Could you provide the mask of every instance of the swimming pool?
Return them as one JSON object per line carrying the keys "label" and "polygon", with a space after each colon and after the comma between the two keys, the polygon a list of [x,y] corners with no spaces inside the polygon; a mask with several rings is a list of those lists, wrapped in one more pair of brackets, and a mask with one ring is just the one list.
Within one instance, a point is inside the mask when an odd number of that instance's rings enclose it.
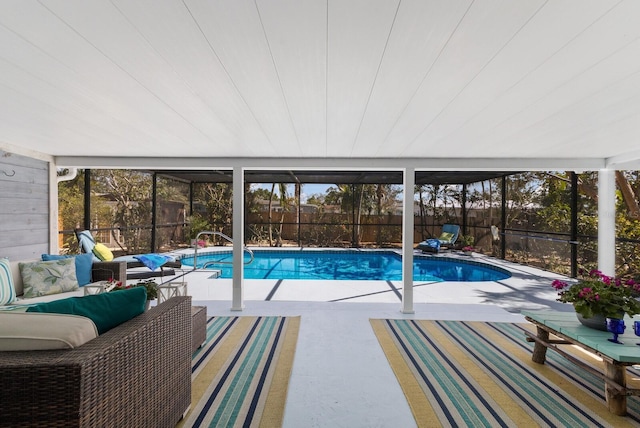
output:
{"label": "swimming pool", "polygon": [[[318,280],[381,280],[400,281],[402,277],[402,260],[400,255],[392,251],[346,251],[324,250],[254,250],[255,260],[244,267],[244,279],[289,279]],[[415,255],[414,260],[414,281],[495,281],[508,278],[512,275],[506,270],[483,263],[458,259]],[[197,254],[198,269],[206,263],[208,268],[221,270],[220,278],[232,278],[232,255],[230,251]],[[182,265],[193,266],[193,255],[182,257]],[[245,253],[245,261],[249,261],[250,256]]]}

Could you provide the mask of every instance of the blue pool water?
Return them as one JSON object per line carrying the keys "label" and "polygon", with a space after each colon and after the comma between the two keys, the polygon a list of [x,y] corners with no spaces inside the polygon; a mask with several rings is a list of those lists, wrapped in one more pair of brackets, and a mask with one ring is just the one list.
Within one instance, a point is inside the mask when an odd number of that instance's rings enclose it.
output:
{"label": "blue pool water", "polygon": [[[357,280],[383,280],[400,281],[402,277],[402,262],[399,254],[389,251],[305,251],[259,250],[254,252],[255,260],[244,267],[244,279]],[[450,258],[422,256],[414,256],[414,281],[495,281],[505,279],[511,276],[506,270],[483,263]],[[231,252],[198,253],[197,261],[199,269],[207,262],[207,269],[218,269],[222,271],[220,278],[232,278]],[[182,259],[183,265],[193,266],[193,255]],[[245,261],[249,260],[249,255],[245,253]],[[211,262],[226,262],[211,264]]]}

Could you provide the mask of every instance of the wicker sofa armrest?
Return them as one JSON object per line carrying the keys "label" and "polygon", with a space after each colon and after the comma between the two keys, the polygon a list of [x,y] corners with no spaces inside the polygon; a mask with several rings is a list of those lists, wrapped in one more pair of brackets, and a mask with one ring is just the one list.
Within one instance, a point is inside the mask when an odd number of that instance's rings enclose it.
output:
{"label": "wicker sofa armrest", "polygon": [[174,427],[189,406],[191,399],[191,297],[172,298],[75,349],[54,351],[0,352],[0,378],[2,382],[0,394],[0,427],[24,427],[30,426],[73,427],[137,426]]}
{"label": "wicker sofa armrest", "polygon": [[127,261],[111,261],[109,262],[93,262],[92,267],[92,281],[94,282],[112,279],[120,281],[126,281],[127,275]]}

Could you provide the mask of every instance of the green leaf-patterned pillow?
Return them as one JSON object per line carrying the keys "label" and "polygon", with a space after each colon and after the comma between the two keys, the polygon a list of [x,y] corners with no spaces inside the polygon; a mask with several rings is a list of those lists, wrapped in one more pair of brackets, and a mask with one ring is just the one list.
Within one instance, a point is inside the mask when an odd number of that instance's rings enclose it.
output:
{"label": "green leaf-patterned pillow", "polygon": [[78,289],[78,283],[75,268],[75,262],[73,258],[59,260],[19,263],[19,266],[22,278],[24,291],[23,298],[30,298],[76,290]]}
{"label": "green leaf-patterned pillow", "polygon": [[440,241],[449,241],[453,238],[454,234],[449,232],[443,232],[439,238]]}

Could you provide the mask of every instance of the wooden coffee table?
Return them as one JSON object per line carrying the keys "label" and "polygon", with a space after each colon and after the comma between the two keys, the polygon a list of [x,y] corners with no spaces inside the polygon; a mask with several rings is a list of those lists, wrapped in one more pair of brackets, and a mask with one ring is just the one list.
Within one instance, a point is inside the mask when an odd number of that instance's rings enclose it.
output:
{"label": "wooden coffee table", "polygon": [[[640,395],[640,389],[627,388],[626,377],[626,366],[640,364],[640,346],[636,345],[640,340],[633,332],[633,318],[625,317],[626,330],[624,334],[618,337],[623,344],[611,343],[608,339],[614,337],[611,333],[592,329],[581,325],[573,312],[543,311],[521,311],[525,318],[537,327],[537,334],[525,332],[529,340],[535,342],[532,358],[534,362],[541,364],[545,362],[547,349],[552,349],[570,361],[604,380],[605,397],[610,412],[617,415],[625,415],[627,410],[627,395]],[[590,367],[558,347],[563,344],[576,345],[601,357],[604,362],[604,373]],[[558,338],[550,339],[550,334]]]}

